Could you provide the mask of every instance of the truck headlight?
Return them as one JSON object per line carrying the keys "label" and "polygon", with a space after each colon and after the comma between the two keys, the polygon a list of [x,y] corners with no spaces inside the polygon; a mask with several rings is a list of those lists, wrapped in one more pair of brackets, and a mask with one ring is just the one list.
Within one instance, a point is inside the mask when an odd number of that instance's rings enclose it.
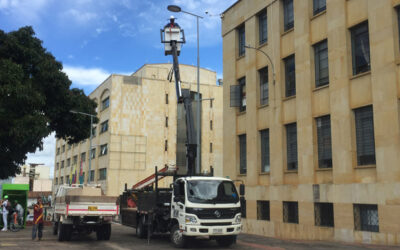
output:
{"label": "truck headlight", "polygon": [[242,223],[241,222],[241,214],[238,214],[235,219],[235,223],[238,224]]}
{"label": "truck headlight", "polygon": [[195,216],[187,215],[185,217],[185,223],[188,224],[197,224],[197,220]]}

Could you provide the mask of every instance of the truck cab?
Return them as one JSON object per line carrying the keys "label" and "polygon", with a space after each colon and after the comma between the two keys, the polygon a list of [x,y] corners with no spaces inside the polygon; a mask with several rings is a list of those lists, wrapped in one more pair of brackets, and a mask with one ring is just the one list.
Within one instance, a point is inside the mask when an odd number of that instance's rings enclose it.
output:
{"label": "truck cab", "polygon": [[173,185],[173,192],[171,204],[171,240],[176,246],[181,246],[185,245],[188,238],[199,236],[208,236],[212,239],[216,239],[220,246],[228,246],[236,241],[236,237],[241,231],[241,215],[240,200],[234,184],[230,179],[215,177],[183,177],[176,179]]}

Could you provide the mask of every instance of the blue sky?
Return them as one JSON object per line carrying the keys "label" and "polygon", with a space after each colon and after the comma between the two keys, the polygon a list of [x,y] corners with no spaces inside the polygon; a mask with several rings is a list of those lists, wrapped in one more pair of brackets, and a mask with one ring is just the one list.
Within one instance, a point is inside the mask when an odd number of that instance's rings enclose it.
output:
{"label": "blue sky", "polygon": [[[159,63],[172,62],[172,58],[164,55],[163,47],[160,41],[160,29],[168,22],[168,18],[172,15],[178,18],[177,22],[185,30],[186,40],[179,59],[182,64],[197,65],[196,32],[196,17],[181,13],[171,13],[166,9],[169,4],[179,5],[183,10],[203,16],[200,22],[200,66],[217,72],[218,78],[222,78],[222,46],[220,14],[237,0],[87,0],[0,0],[0,28],[6,32],[16,30],[20,27],[28,25],[33,26],[37,37],[43,41],[43,46],[54,55],[57,60],[63,63],[65,71],[73,83],[73,87],[83,88],[87,95],[112,73],[132,74],[145,63]],[[43,151],[28,155],[28,162],[38,162],[53,166],[54,162],[54,135],[44,141],[45,146]]]}

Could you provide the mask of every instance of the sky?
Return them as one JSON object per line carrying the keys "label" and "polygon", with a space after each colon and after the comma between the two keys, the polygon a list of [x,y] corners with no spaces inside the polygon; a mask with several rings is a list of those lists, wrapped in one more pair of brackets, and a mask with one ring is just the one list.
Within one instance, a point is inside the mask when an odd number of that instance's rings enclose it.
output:
{"label": "sky", "polygon": [[[160,41],[160,30],[166,24],[171,14],[177,18],[176,22],[184,29],[186,37],[186,43],[182,48],[179,60],[181,64],[197,65],[196,18],[183,13],[172,13],[167,10],[168,5],[178,5],[185,11],[204,16],[199,20],[200,54],[200,66],[215,71],[218,78],[222,78],[222,43],[220,14],[237,0],[62,0],[0,0],[0,29],[6,32],[14,31],[23,26],[32,26],[38,38],[43,41],[43,46],[50,52],[63,64],[63,70],[72,82],[72,87],[82,88],[88,95],[112,73],[125,74],[132,74],[144,64],[149,63],[165,63],[172,62],[172,57],[164,55],[163,46]],[[44,163],[53,169],[55,153],[55,138],[53,134],[44,140],[44,150],[28,155],[27,163]]]}

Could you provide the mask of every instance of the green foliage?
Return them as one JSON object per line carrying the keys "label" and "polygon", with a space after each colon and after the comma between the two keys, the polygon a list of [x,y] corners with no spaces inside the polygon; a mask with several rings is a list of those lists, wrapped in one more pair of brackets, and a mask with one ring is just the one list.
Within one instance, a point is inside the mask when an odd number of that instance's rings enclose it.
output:
{"label": "green foliage", "polygon": [[0,179],[15,175],[20,172],[19,165],[24,164],[27,153],[33,153],[38,149],[43,150],[42,140],[52,132],[56,131],[56,137],[65,139],[72,143],[77,142],[89,137],[90,129],[90,117],[69,113],[70,109],[92,114],[95,114],[96,103],[87,97],[81,89],[70,89],[71,82],[62,70],[62,64],[56,60],[52,54],[42,47],[42,41],[36,38],[32,27],[23,27],[17,31],[6,33],[0,29],[0,157],[1,161],[0,170]]}

